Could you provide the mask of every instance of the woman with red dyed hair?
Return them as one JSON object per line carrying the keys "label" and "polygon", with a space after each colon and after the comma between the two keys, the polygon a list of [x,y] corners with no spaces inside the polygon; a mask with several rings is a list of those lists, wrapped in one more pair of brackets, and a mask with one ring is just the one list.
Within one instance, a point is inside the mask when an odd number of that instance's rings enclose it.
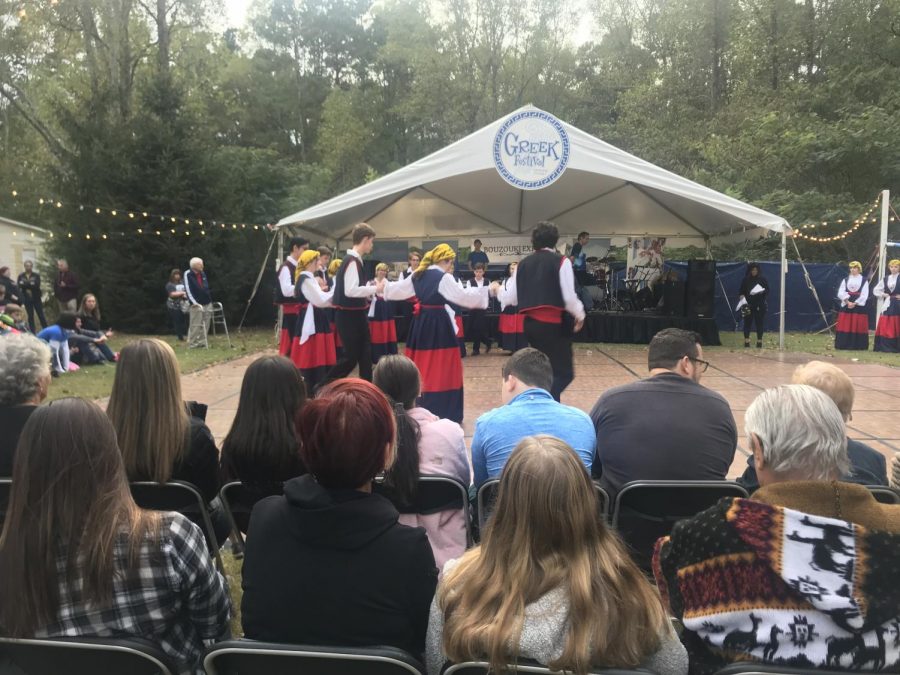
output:
{"label": "woman with red dyed hair", "polygon": [[425,530],[399,525],[399,511],[385,498],[372,493],[372,480],[394,461],[396,434],[393,412],[384,394],[368,381],[342,378],[322,388],[317,398],[307,403],[298,418],[298,433],[302,439],[301,458],[309,474],[284,482],[284,494],[259,501],[253,509],[243,568],[242,622],[246,638],[265,641],[346,646],[390,645],[420,656],[423,651],[429,608],[437,582],[437,570]]}

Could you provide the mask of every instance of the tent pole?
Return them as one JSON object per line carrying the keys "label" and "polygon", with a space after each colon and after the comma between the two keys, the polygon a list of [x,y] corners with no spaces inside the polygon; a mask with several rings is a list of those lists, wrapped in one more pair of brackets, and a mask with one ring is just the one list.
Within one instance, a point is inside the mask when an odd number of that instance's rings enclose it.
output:
{"label": "tent pole", "polygon": [[518,214],[518,232],[521,233],[523,224],[523,217],[524,197],[525,191],[520,189],[520,194]]}
{"label": "tent pole", "polygon": [[785,346],[785,316],[786,294],[787,261],[786,258],[786,230],[782,230],[781,255],[781,273],[780,296],[779,333],[779,350],[784,352]]}
{"label": "tent pole", "polygon": [[[881,227],[878,252],[878,264],[876,276],[885,280],[889,271],[887,268],[887,242],[890,202],[890,194],[889,190],[883,190],[881,194],[882,205],[881,214]],[[876,299],[876,327],[881,315],[885,304]],[[884,291],[887,292],[886,286]]]}
{"label": "tent pole", "polygon": [[[284,227],[280,227],[277,235],[278,243],[278,255],[275,261],[276,276],[281,264],[285,257],[284,252]],[[278,305],[277,320],[275,330],[275,342],[276,346],[280,345],[280,337],[283,320],[283,308],[281,304]],[[276,278],[276,284],[280,282]]]}

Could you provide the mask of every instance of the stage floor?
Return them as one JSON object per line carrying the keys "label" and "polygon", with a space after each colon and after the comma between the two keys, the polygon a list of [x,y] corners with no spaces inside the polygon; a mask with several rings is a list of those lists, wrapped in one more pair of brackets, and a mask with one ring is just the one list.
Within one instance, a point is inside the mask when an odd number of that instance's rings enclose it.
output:
{"label": "stage floor", "polygon": [[[789,382],[795,366],[817,357],[798,353],[781,354],[777,351],[743,352],[721,347],[711,347],[703,352],[712,364],[700,383],[724,395],[731,406],[739,431],[738,451],[728,477],[737,477],[743,472],[749,452],[743,424],[743,412],[759,392],[766,388]],[[877,364],[857,364],[845,359],[828,359],[850,374],[856,388],[856,401],[852,420],[848,428],[849,436],[860,440],[891,458],[895,451],[900,451],[900,370]],[[641,346],[598,344],[578,344],[575,351],[576,379],[563,394],[563,402],[589,412],[601,392],[608,388],[643,378],[647,374],[646,348]],[[183,377],[184,398],[209,404],[207,421],[219,445],[227,434],[236,410],[244,370],[259,354],[218,365]],[[489,354],[465,358],[464,363],[465,393],[465,419],[463,425],[469,443],[478,415],[500,404],[500,371],[506,355],[495,350]]]}

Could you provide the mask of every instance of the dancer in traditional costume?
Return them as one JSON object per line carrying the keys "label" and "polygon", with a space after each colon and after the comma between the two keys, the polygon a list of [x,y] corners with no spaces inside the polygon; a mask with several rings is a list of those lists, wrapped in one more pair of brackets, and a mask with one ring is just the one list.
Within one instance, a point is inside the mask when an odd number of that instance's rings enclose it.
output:
{"label": "dancer in traditional costume", "polygon": [[[334,308],[330,307],[326,311],[334,341],[337,358],[341,358],[343,354],[343,348],[335,327],[335,321]],[[334,285],[334,279],[338,272],[342,263],[342,259],[336,258],[331,261],[326,270],[327,273],[326,278],[328,289],[333,291]]]}
{"label": "dancer in traditional costume", "polygon": [[300,255],[295,292],[299,302],[299,312],[296,319],[296,334],[291,352],[291,359],[300,370],[304,378],[307,390],[311,396],[319,384],[324,381],[325,375],[336,362],[335,343],[326,311],[331,305],[332,292],[323,290],[315,276],[318,265],[319,252],[309,249]]}
{"label": "dancer in traditional costume", "polygon": [[507,277],[500,285],[497,296],[501,306],[501,312],[498,323],[499,343],[500,348],[513,353],[528,346],[524,333],[524,315],[519,313],[517,305],[510,303],[510,295],[507,289],[509,281],[514,278],[518,263],[513,261],[507,268]]}
{"label": "dancer in traditional costume", "polygon": [[894,259],[889,262],[889,274],[876,285],[874,292],[877,301],[883,302],[883,310],[877,324],[874,342],[874,351],[893,353],[900,353],[900,260]]}
{"label": "dancer in traditional costume", "polygon": [[[398,353],[397,344],[397,335],[392,302],[386,300],[381,296],[376,296],[371,302],[368,313],[368,319],[371,342],[372,360],[374,364],[383,356]],[[385,280],[389,267],[386,263],[379,263],[376,267],[376,279],[368,283],[372,285]]]}
{"label": "dancer in traditional costume", "polygon": [[419,314],[413,324],[406,345],[406,356],[415,362],[422,376],[420,405],[438,416],[460,422],[463,418],[463,374],[455,321],[447,307],[449,302],[467,308],[484,309],[488,306],[489,288],[462,289],[450,272],[456,254],[448,244],[441,244],[425,255],[413,276],[402,281],[389,284],[384,291],[387,299],[404,299],[415,295],[419,301]]}
{"label": "dancer in traditional costume", "polygon": [[[472,355],[476,356],[480,354],[481,345],[484,344],[486,353],[490,352],[492,344],[490,333],[490,328],[486,310],[472,309],[469,312],[469,329],[468,333],[472,343]],[[488,288],[490,284],[485,275],[485,265],[477,262],[474,266],[474,278],[468,282],[468,288]]]}
{"label": "dancer in traditional costume", "polygon": [[332,256],[332,250],[326,246],[322,246],[318,247],[319,256],[318,266],[315,272],[315,276],[319,281],[321,287],[325,290],[331,290],[333,287],[333,278],[329,275],[328,271]]}
{"label": "dancer in traditional costume", "polygon": [[[394,308],[395,316],[400,319],[398,330],[398,340],[405,341],[408,336],[411,324],[414,319],[417,300],[414,296],[403,301],[392,301]],[[408,254],[408,267],[400,273],[399,280],[403,280],[412,276],[420,263],[422,252],[416,248],[410,248]]]}
{"label": "dancer in traditional costume", "polygon": [[869,321],[866,306],[869,293],[869,285],[862,273],[862,266],[860,262],[854,261],[849,264],[849,276],[842,282],[837,295],[841,302],[836,328],[835,349],[840,350],[868,350],[868,343]]}
{"label": "dancer in traditional costume", "polygon": [[290,356],[292,349],[296,319],[299,309],[299,304],[293,294],[299,256],[309,247],[309,241],[301,237],[295,237],[290,240],[290,253],[283,263],[278,273],[278,283],[275,289],[275,303],[281,306],[282,310],[281,329],[279,345],[279,354],[283,356]]}

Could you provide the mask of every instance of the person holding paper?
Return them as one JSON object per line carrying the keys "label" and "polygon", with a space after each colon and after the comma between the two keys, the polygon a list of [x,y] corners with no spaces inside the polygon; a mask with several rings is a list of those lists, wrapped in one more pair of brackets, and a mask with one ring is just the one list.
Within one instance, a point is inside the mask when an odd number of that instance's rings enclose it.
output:
{"label": "person holding paper", "polygon": [[738,309],[746,304],[749,311],[744,313],[743,323],[744,337],[744,347],[749,349],[751,328],[755,325],[757,336],[756,348],[762,348],[762,340],[765,328],[765,317],[767,308],[766,301],[769,291],[769,285],[767,279],[760,274],[759,264],[750,262],[747,269],[747,273],[741,285],[740,290],[741,301],[738,305]]}

